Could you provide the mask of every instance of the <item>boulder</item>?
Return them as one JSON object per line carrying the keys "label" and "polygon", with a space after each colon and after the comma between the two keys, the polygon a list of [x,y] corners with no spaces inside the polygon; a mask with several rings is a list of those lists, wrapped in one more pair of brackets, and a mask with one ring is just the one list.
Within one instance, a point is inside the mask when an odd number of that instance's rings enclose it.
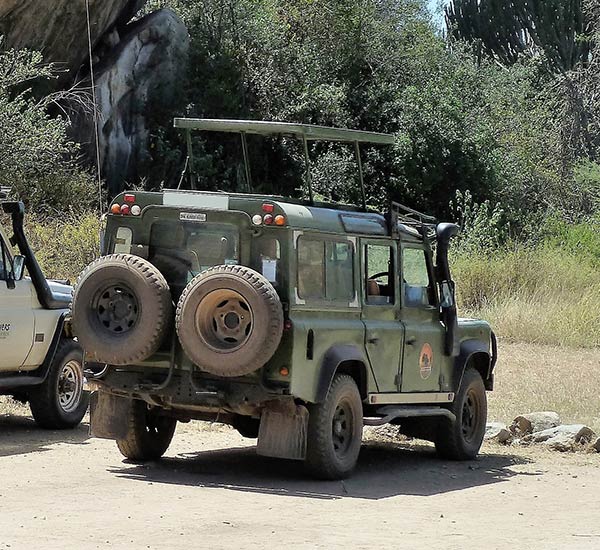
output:
{"label": "boulder", "polygon": [[[97,103],[99,115],[99,140],[102,174],[112,194],[120,192],[125,182],[137,180],[143,171],[145,163],[150,160],[149,127],[153,120],[171,120],[171,112],[178,103],[189,46],[189,35],[185,26],[175,13],[167,9],[161,9],[129,24],[121,35],[111,37],[112,49],[104,53],[95,68]],[[74,137],[81,142],[90,144],[89,156],[93,159],[94,131],[92,116],[88,113],[77,124],[78,132]]]}
{"label": "boulder", "polygon": [[510,444],[513,438],[512,434],[507,428],[505,424],[498,422],[491,422],[486,425],[486,430],[484,440],[497,442],[501,444]]}
{"label": "boulder", "polygon": [[561,422],[558,414],[554,412],[536,412],[516,417],[513,421],[509,430],[517,437],[522,437],[537,432],[539,432],[559,426]]}
{"label": "boulder", "polygon": [[592,445],[592,449],[598,452],[600,452],[600,438],[597,438],[595,442]]}
{"label": "boulder", "polygon": [[[44,61],[54,63],[65,70],[59,82],[68,82],[81,66],[87,63],[88,57],[87,26],[86,6],[84,0],[1,0],[0,5],[0,35],[4,35],[4,46],[16,49],[26,48],[40,50],[44,55]],[[111,28],[123,26],[143,7],[147,0],[89,0],[92,41],[94,47],[100,43],[104,36]]]}
{"label": "boulder", "polygon": [[545,443],[551,447],[554,445],[560,446],[569,443],[583,445],[590,443],[595,437],[595,433],[589,427],[582,425],[562,425],[524,436],[522,439],[523,443]]}

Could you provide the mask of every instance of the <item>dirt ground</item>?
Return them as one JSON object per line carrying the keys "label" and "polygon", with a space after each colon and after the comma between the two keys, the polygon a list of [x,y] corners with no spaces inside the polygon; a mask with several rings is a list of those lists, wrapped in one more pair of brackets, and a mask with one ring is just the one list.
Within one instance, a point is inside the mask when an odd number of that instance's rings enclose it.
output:
{"label": "dirt ground", "polygon": [[375,441],[364,443],[355,476],[343,482],[318,482],[304,478],[300,464],[257,457],[251,440],[244,439],[233,430],[196,424],[179,425],[174,441],[164,460],[141,466],[124,461],[113,442],[88,438],[86,424],[72,432],[46,432],[36,429],[29,417],[0,414],[0,549],[132,548],[191,549],[338,548],[491,549],[600,549],[600,455],[570,455],[486,445],[480,459],[470,463],[446,463],[434,457],[431,447]]}

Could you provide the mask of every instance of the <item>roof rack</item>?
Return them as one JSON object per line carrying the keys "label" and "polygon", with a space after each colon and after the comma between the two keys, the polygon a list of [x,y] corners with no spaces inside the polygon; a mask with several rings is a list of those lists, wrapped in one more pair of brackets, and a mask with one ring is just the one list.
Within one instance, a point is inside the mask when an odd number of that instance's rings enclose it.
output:
{"label": "roof rack", "polygon": [[[366,211],[366,197],[360,149],[360,144],[380,144],[391,145],[395,143],[395,137],[391,134],[336,128],[314,125],[264,121],[211,119],[174,118],[174,127],[185,130],[187,135],[188,158],[179,186],[181,186],[186,171],[193,157],[191,135],[191,130],[233,133],[239,133],[241,138],[248,192],[252,192],[252,182],[247,141],[247,134],[267,136],[272,135],[280,135],[295,138],[303,142],[306,168],[305,176],[310,204],[314,205],[310,168],[308,141],[328,141],[341,143],[354,144],[355,156],[358,166],[359,181],[362,195],[362,209]],[[191,188],[195,190],[195,183],[192,176],[190,182]]]}
{"label": "roof rack", "polygon": [[388,218],[390,227],[390,232],[393,237],[398,237],[399,233],[399,223],[417,229],[424,239],[434,239],[436,234],[437,219],[406,206],[396,202],[391,202]]}

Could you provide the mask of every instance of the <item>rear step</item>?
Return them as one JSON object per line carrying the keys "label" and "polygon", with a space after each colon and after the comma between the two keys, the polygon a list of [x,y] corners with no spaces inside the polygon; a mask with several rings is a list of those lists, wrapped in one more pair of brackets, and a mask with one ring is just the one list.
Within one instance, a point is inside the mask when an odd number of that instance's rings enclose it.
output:
{"label": "rear step", "polygon": [[455,415],[447,409],[436,407],[392,406],[386,406],[376,410],[376,414],[381,416],[375,417],[365,417],[362,423],[367,426],[381,426],[399,418],[430,417],[438,416],[447,418],[452,421],[456,420]]}

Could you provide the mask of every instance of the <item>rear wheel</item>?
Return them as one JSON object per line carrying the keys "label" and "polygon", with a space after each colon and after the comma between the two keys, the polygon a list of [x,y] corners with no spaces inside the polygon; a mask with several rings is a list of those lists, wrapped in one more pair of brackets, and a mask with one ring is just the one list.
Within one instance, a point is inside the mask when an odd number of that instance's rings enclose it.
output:
{"label": "rear wheel", "polygon": [[361,397],[354,379],[347,375],[336,375],[332,383],[324,403],[309,405],[308,440],[306,462],[307,468],[312,475],[319,478],[332,480],[345,478],[350,474],[356,465],[362,441],[363,413]]}
{"label": "rear wheel", "polygon": [[83,354],[80,346],[75,341],[66,339],[61,341],[52,361],[45,382],[29,392],[30,407],[33,417],[39,426],[48,429],[60,429],[73,428],[80,423],[87,409],[89,398],[88,393],[83,391],[84,378],[82,364]]}
{"label": "rear wheel", "polygon": [[440,422],[435,442],[436,450],[440,456],[453,460],[472,460],[477,456],[483,442],[487,417],[487,399],[485,387],[481,375],[472,367],[468,366],[465,370],[459,391],[450,409],[457,418],[453,421],[445,420]]}
{"label": "rear wheel", "polygon": [[149,409],[144,401],[134,400],[131,405],[129,412],[128,424],[126,437],[122,439],[117,439],[117,445],[121,453],[127,458],[140,462],[159,459],[167,450],[172,440],[175,430],[177,421],[172,418],[159,415]]}

